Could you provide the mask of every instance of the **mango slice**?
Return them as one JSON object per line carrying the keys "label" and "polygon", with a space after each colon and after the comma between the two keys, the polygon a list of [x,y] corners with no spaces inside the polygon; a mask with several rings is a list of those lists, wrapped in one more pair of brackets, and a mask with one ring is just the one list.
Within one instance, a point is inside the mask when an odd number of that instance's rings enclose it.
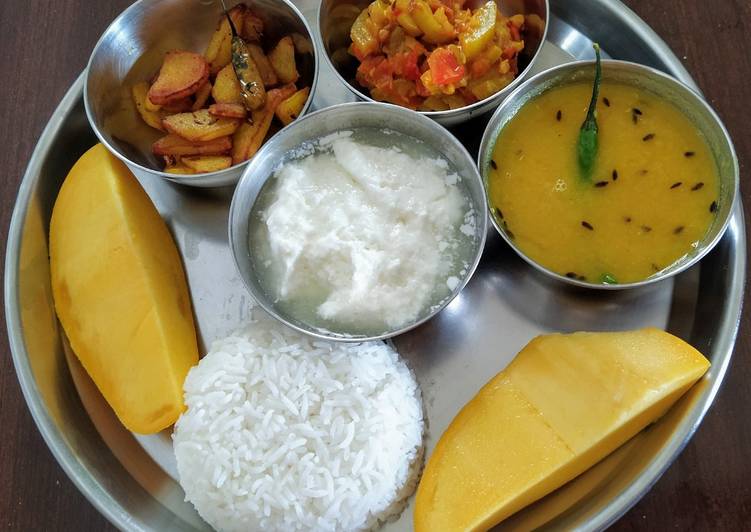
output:
{"label": "mango slice", "polygon": [[710,363],[695,349],[683,341],[661,330],[651,328],[630,332],[557,334],[537,337],[522,350],[507,368],[487,383],[459,413],[442,436],[427,464],[417,491],[414,516],[415,532],[483,531],[578,476],[665,413],[681,395],[706,372]]}
{"label": "mango slice", "polygon": [[189,369],[198,362],[198,350],[189,293],[179,254],[167,227],[146,193],[125,165],[98,144],[85,153],[71,169],[61,188],[53,209],[50,228],[50,259],[52,288],[56,311],[74,352],[124,426],[134,432],[147,434],[160,431],[175,422],[183,409],[182,386]]}

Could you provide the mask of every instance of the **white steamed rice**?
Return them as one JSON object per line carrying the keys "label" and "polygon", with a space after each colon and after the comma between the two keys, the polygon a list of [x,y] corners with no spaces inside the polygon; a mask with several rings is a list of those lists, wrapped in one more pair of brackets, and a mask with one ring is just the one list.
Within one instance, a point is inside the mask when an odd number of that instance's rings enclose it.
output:
{"label": "white steamed rice", "polygon": [[180,481],[188,499],[208,523],[218,530],[234,531],[271,530],[367,530],[402,510],[408,496],[413,492],[421,463],[423,425],[420,392],[413,375],[393,349],[382,343],[337,344],[313,340],[263,317],[234,335],[214,343],[208,355],[188,374],[184,386],[187,409],[177,422],[173,438]]}

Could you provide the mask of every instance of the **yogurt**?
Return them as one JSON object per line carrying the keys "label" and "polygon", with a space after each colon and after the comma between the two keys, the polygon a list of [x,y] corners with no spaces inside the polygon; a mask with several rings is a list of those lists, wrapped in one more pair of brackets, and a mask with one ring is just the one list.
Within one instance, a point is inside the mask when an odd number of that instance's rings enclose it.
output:
{"label": "yogurt", "polygon": [[413,139],[397,134],[395,146],[378,146],[350,134],[330,139],[317,150],[281,166],[261,194],[259,210],[251,244],[266,290],[294,317],[327,329],[374,333],[397,329],[415,321],[433,305],[438,303],[457,286],[467,267],[464,255],[471,247],[475,221],[459,179],[443,158],[426,156]]}

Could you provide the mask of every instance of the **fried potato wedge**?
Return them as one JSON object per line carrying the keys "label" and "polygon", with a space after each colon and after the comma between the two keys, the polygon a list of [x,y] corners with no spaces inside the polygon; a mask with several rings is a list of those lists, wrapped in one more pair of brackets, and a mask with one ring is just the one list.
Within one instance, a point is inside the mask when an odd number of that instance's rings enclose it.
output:
{"label": "fried potato wedge", "polygon": [[292,38],[289,35],[280,40],[274,48],[269,54],[268,58],[281,83],[294,83],[299,78],[299,74],[296,68],[295,57],[295,50]]}
{"label": "fried potato wedge", "polygon": [[300,114],[308,98],[310,91],[310,87],[306,87],[297,91],[289,97],[281,102],[280,102],[275,111],[276,117],[286,126],[297,118]]}
{"label": "fried potato wedge", "polygon": [[[244,27],[244,22],[250,11],[247,5],[240,3],[229,10],[229,15],[235,27],[238,32]],[[263,23],[258,19],[261,23],[261,32],[263,28]],[[223,21],[226,22],[226,17],[222,17]],[[230,33],[231,36],[231,30]]]}
{"label": "fried potato wedge", "polygon": [[[263,131],[261,122],[256,122],[250,123],[244,120],[233,136],[232,143],[233,147],[231,152],[232,164],[238,164],[251,158],[260,147],[262,143],[268,128]],[[271,122],[269,119],[268,123],[269,127]]]}
{"label": "fried potato wedge", "polygon": [[165,167],[163,171],[170,174],[187,175],[194,174],[199,172],[185,165],[180,162],[173,164],[169,164]]}
{"label": "fried potato wedge", "polygon": [[153,153],[160,156],[220,155],[229,152],[233,146],[230,137],[223,137],[205,142],[191,142],[175,134],[168,134],[155,142],[152,146]]}
{"label": "fried potato wedge", "polygon": [[[231,39],[232,35],[230,27],[226,17],[222,16],[215,32],[214,32],[204,55],[210,67],[210,71],[212,75],[217,73],[231,61]],[[245,15],[247,11],[247,7],[243,3],[232,8],[229,13],[235,27],[239,29],[243,27]]]}
{"label": "fried potato wedge", "polygon": [[177,114],[164,118],[162,122],[167,131],[180,136],[191,142],[204,142],[231,135],[238,129],[240,120],[229,118],[222,118],[214,116],[206,109],[202,109],[197,111]]}
{"label": "fried potato wedge", "polygon": [[195,95],[195,99],[191,107],[190,111],[197,111],[205,106],[211,94],[213,85],[207,81]]}
{"label": "fried potato wedge", "polygon": [[235,103],[242,104],[241,90],[240,85],[232,66],[228,64],[222,69],[218,73],[213,86],[211,94],[216,103]]}
{"label": "fried potato wedge", "polygon": [[183,165],[196,172],[201,173],[213,172],[225,169],[230,167],[232,163],[232,158],[229,156],[189,156],[185,157],[181,157],[180,161]]}
{"label": "fried potato wedge", "polygon": [[265,87],[269,87],[278,84],[278,79],[276,73],[271,64],[268,58],[261,47],[256,44],[248,44],[248,50],[259,71],[262,80]]}
{"label": "fried potato wedge", "polygon": [[162,125],[162,118],[158,112],[151,111],[147,108],[146,103],[148,100],[147,95],[149,87],[148,83],[144,82],[141,82],[134,85],[131,89],[132,98],[138,112],[141,117],[146,124],[153,128],[164,131],[164,127]]}
{"label": "fried potato wedge", "polygon": [[193,105],[193,100],[189,97],[185,97],[174,101],[164,105],[161,108],[165,116],[190,111]]}
{"label": "fried potato wedge", "polygon": [[208,109],[210,114],[219,117],[244,119],[247,115],[247,112],[244,106],[240,104],[230,103],[218,103],[216,104],[212,104]]}
{"label": "fried potato wedge", "polygon": [[283,87],[268,91],[266,102],[263,108],[252,112],[252,124],[244,120],[233,136],[232,163],[237,164],[249,159],[256,153],[262,144],[270,128],[277,106],[296,92],[293,83]]}
{"label": "fried potato wedge", "polygon": [[163,106],[152,103],[150,99],[146,96],[150,87],[149,83],[143,82],[146,83],[146,92],[144,96],[144,105],[146,110],[152,112],[159,112]]}
{"label": "fried potato wedge", "polygon": [[306,37],[299,33],[290,33],[290,36],[293,41],[294,47],[297,53],[302,54],[312,54],[314,46],[310,38]]}
{"label": "fried potato wedge", "polygon": [[[210,72],[214,74],[221,48],[225,40],[226,35],[223,30],[222,19],[219,23],[217,28],[214,32],[204,53],[205,58],[210,67]],[[226,64],[229,62],[229,58],[227,58]],[[224,65],[218,68],[221,69]]]}
{"label": "fried potato wedge", "polygon": [[149,89],[148,98],[154,105],[164,105],[188,97],[195,93],[207,82],[209,74],[209,66],[203,56],[192,52],[176,50],[167,53],[156,80]]}
{"label": "fried potato wedge", "polygon": [[264,31],[264,25],[263,20],[259,17],[249,8],[245,13],[245,15],[242,26],[236,26],[242,38],[249,43],[254,42],[260,42],[262,36]]}

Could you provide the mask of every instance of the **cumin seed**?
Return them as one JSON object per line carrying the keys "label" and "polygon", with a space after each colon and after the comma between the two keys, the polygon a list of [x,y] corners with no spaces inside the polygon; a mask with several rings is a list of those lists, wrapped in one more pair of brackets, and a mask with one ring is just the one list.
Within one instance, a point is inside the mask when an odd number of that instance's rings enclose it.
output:
{"label": "cumin seed", "polygon": [[684,151],[684,156],[688,158],[693,157],[695,154],[695,152],[691,151],[686,151],[685,153]]}
{"label": "cumin seed", "polygon": [[498,167],[496,162],[492,159],[491,158],[490,163],[491,167],[495,170],[497,170]]}
{"label": "cumin seed", "polygon": [[583,227],[593,232],[594,228],[590,223],[586,221],[582,221],[581,224]]}
{"label": "cumin seed", "polygon": [[595,187],[600,188],[607,186],[610,183],[607,181],[599,181],[594,184]]}
{"label": "cumin seed", "polygon": [[682,182],[676,182],[670,186],[670,189],[674,189],[680,187],[682,184]]}
{"label": "cumin seed", "polygon": [[643,141],[648,141],[652,140],[655,136],[655,134],[653,133],[649,133],[642,138]]}
{"label": "cumin seed", "polygon": [[604,102],[605,106],[610,107],[610,102],[608,98],[607,97],[603,97],[603,104]]}
{"label": "cumin seed", "polygon": [[619,178],[617,169],[614,169],[612,172],[611,177],[612,175],[612,180],[615,181]]}
{"label": "cumin seed", "polygon": [[683,226],[678,226],[673,230],[673,234],[677,235],[683,232],[683,231],[685,227]]}
{"label": "cumin seed", "polygon": [[560,110],[558,110],[556,114],[556,119],[559,123],[561,121],[562,117],[562,111]]}
{"label": "cumin seed", "polygon": [[703,189],[704,183],[702,182],[697,182],[691,189],[691,191],[696,191],[701,189],[702,187]]}
{"label": "cumin seed", "polygon": [[711,213],[715,213],[717,211],[718,207],[718,205],[716,201],[713,201],[710,205],[709,210]]}
{"label": "cumin seed", "polygon": [[646,225],[642,225],[641,228],[642,231],[646,233],[653,231],[651,227]]}

